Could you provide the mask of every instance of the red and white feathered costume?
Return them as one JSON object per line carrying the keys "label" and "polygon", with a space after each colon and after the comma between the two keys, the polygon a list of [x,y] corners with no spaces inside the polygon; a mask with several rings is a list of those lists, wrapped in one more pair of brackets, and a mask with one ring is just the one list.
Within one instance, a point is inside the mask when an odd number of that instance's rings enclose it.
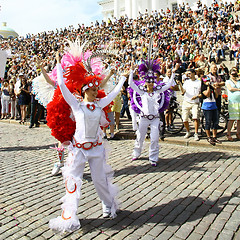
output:
{"label": "red and white feathered costume", "polygon": [[[97,75],[89,75],[86,73],[82,64],[78,62],[78,65],[71,68],[65,74],[69,80],[67,82],[68,88],[63,79],[62,69],[60,64],[57,65],[58,85],[64,99],[71,108],[72,114],[75,120],[73,125],[69,127],[69,131],[62,139],[59,135],[58,140],[71,140],[71,143],[69,147],[69,153],[65,165],[62,170],[66,189],[66,195],[60,200],[63,202],[62,207],[62,212],[61,216],[50,220],[49,225],[53,230],[60,232],[68,231],[69,232],[76,230],[81,226],[77,214],[78,205],[80,198],[83,173],[86,161],[89,162],[90,169],[93,182],[99,197],[102,202],[103,209],[103,213],[108,213],[113,219],[116,215],[116,211],[118,207],[116,196],[118,191],[116,187],[111,183],[112,171],[110,166],[106,164],[105,149],[102,143],[102,132],[100,126],[105,126],[107,123],[103,109],[110,104],[120,91],[125,80],[125,77],[121,77],[119,82],[112,92],[105,97],[92,102],[86,102],[76,98],[73,93],[73,89],[81,89],[82,82],[88,83],[89,87],[100,84]],[[79,85],[78,87],[76,82],[71,85],[70,79],[76,78],[79,78]],[[69,139],[73,128],[74,131],[72,139]],[[65,106],[59,106],[59,108],[63,108]],[[74,72],[78,73],[75,77]],[[58,98],[57,93],[54,97]],[[74,68],[78,68],[76,72]]]}

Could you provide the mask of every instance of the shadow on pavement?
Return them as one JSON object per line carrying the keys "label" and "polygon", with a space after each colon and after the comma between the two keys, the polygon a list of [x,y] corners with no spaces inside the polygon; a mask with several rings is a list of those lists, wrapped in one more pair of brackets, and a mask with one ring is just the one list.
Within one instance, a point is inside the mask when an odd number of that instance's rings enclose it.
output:
{"label": "shadow on pavement", "polygon": [[161,224],[164,226],[180,226],[185,223],[200,220],[204,217],[213,214],[219,214],[223,209],[230,199],[234,197],[239,197],[239,192],[236,192],[229,196],[224,196],[219,198],[214,201],[211,201],[198,197],[191,196],[174,200],[162,205],[156,206],[145,210],[135,211],[123,210],[119,212],[117,217],[113,220],[99,219],[81,219],[82,231],[85,232],[89,232],[89,224],[95,227],[98,227],[102,229],[107,229],[112,228],[120,231],[126,228],[138,228],[148,223],[152,223]]}
{"label": "shadow on pavement", "polygon": [[37,150],[48,149],[52,147],[56,147],[55,146],[54,144],[49,144],[49,145],[33,146],[20,146],[6,147],[0,148],[0,152],[4,152],[19,151],[23,151],[21,150],[28,151]]}
{"label": "shadow on pavement", "polygon": [[[226,159],[230,156],[229,155],[223,152],[212,151],[210,152],[203,152],[183,154],[174,158],[165,158],[159,159],[159,161],[157,167],[152,167],[146,157],[141,157],[137,160],[136,161],[132,161],[132,165],[127,167],[116,170],[115,171],[114,175],[115,177],[123,175],[130,175],[142,173],[165,172],[178,171],[185,170],[190,171],[188,170],[202,171],[207,170],[203,167],[197,166],[198,163],[201,162],[216,161],[220,159]],[[91,177],[90,173],[84,173],[83,178],[89,182],[91,181]],[[142,164],[137,165],[139,161],[144,162],[146,162],[146,164],[140,163]]]}

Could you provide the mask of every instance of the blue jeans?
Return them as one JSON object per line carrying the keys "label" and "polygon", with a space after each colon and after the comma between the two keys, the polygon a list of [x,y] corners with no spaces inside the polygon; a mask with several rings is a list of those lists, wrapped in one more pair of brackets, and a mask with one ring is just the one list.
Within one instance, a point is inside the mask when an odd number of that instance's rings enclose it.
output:
{"label": "blue jeans", "polygon": [[210,128],[214,129],[218,129],[219,117],[218,110],[216,109],[212,110],[203,110],[204,115],[205,119],[205,130],[210,130]]}
{"label": "blue jeans", "polygon": [[122,118],[124,116],[125,112],[126,111],[128,118],[131,119],[130,110],[129,112],[128,97],[127,96],[123,94],[123,96],[122,94],[123,104],[120,115]]}

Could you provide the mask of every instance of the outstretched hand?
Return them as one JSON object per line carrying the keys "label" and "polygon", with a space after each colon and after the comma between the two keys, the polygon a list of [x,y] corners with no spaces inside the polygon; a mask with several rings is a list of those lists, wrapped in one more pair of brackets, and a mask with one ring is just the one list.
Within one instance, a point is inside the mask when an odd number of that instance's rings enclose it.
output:
{"label": "outstretched hand", "polygon": [[37,68],[41,68],[42,66],[41,62],[38,56],[36,58],[36,62]]}
{"label": "outstretched hand", "polygon": [[60,58],[58,50],[56,53],[56,59],[57,63],[60,63]]}
{"label": "outstretched hand", "polygon": [[126,72],[125,70],[122,74],[122,76],[127,77],[129,76],[130,72],[128,69]]}

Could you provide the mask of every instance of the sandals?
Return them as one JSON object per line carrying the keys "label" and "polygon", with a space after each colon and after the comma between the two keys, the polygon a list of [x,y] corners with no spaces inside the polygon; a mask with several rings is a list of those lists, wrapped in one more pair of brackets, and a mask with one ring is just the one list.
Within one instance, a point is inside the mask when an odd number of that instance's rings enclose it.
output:
{"label": "sandals", "polygon": [[212,138],[215,143],[222,144],[222,142],[216,138],[214,137]]}
{"label": "sandals", "polygon": [[226,135],[227,139],[227,140],[232,142],[233,140],[234,139],[230,136],[232,135]]}
{"label": "sandals", "polygon": [[207,140],[211,145],[215,146],[216,144],[212,137],[208,137]]}

